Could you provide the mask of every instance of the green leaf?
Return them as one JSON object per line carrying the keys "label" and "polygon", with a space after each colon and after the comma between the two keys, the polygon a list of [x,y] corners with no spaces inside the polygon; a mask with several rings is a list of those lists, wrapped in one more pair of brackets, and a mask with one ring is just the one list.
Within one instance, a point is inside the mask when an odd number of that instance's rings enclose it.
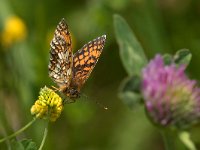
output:
{"label": "green leaf", "polygon": [[141,102],[141,97],[142,99],[141,95],[134,92],[125,92],[123,93],[119,93],[119,97],[123,102],[123,103],[129,107],[130,109],[134,109],[136,106],[137,105]]}
{"label": "green leaf", "polygon": [[21,142],[23,145],[25,149],[26,150],[36,150],[37,148],[37,147],[36,143],[31,140],[33,139],[24,139],[26,140],[22,140]]}
{"label": "green leaf", "polygon": [[186,147],[190,150],[197,150],[193,142],[190,137],[190,134],[188,132],[184,131],[180,133],[179,136],[180,139]]}
{"label": "green leaf", "polygon": [[136,107],[135,106],[142,102],[142,97],[140,93],[140,84],[141,82],[139,77],[137,76],[132,76],[127,78],[122,82],[119,90],[119,94],[118,95],[123,102],[130,108],[132,109]]}
{"label": "green leaf", "polygon": [[120,53],[121,60],[126,70],[129,75],[140,75],[141,71],[141,70],[147,63],[147,59],[144,53],[144,51],[142,47],[135,36],[133,32],[127,23],[122,17],[118,15],[114,15],[114,25],[116,37],[117,41],[119,45]]}
{"label": "green leaf", "polygon": [[35,142],[34,142],[30,139],[23,139],[25,140],[17,141],[12,141],[12,150],[37,150],[37,147]]}
{"label": "green leaf", "polygon": [[20,142],[13,140],[11,144],[11,149],[14,150],[25,150],[23,144]]}
{"label": "green leaf", "polygon": [[124,92],[133,91],[139,93],[140,91],[141,80],[139,76],[135,75],[134,76],[128,77],[123,80],[120,87],[120,92]]}
{"label": "green leaf", "polygon": [[172,55],[168,54],[165,54],[161,57],[163,57],[164,63],[165,65],[169,65],[173,62],[173,58]]}
{"label": "green leaf", "polygon": [[185,64],[186,66],[190,63],[192,56],[192,55],[188,49],[182,49],[178,51],[177,51],[175,55],[174,56],[174,62],[178,65]]}

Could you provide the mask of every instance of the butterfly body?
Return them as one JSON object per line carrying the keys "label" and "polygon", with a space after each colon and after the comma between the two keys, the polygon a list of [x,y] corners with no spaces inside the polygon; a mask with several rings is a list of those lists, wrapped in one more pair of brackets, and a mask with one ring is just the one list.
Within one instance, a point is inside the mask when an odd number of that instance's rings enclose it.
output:
{"label": "butterfly body", "polygon": [[80,90],[78,87],[78,85],[73,84],[73,80],[72,80],[69,86],[61,86],[59,87],[59,91],[63,93],[65,95],[71,99],[75,99],[80,98],[80,93],[81,95]]}
{"label": "butterfly body", "polygon": [[71,36],[67,25],[64,19],[62,19],[59,23],[55,31],[54,36],[50,44],[51,47],[50,52],[50,59],[48,69],[49,67],[49,75],[58,86],[59,91],[71,99],[75,99],[80,97],[80,91],[85,82],[88,78],[90,74],[95,66],[99,58],[105,44],[106,36],[107,35],[104,35],[93,40],[86,44],[74,54],[72,52]]}

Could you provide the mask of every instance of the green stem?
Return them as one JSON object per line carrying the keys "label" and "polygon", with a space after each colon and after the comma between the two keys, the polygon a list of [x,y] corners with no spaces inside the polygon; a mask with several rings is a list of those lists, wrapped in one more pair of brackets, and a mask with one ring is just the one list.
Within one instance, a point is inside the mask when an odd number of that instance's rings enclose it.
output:
{"label": "green stem", "polygon": [[43,137],[42,141],[38,150],[42,150],[43,147],[48,133],[48,127],[49,121],[47,121],[47,122],[43,136]]}
{"label": "green stem", "polygon": [[32,121],[31,121],[23,127],[14,133],[4,138],[0,139],[0,143],[4,142],[4,141],[14,137],[26,130],[27,128],[33,124],[36,120],[34,117]]}
{"label": "green stem", "polygon": [[[8,136],[7,135],[7,134],[4,127],[2,127],[4,126],[0,124],[0,129],[4,137]],[[7,140],[6,143],[8,150],[11,150],[10,141]]]}
{"label": "green stem", "polygon": [[171,134],[167,132],[169,131],[161,131],[163,138],[164,142],[165,150],[175,150],[174,143],[175,142],[173,138],[173,136],[169,135]]}

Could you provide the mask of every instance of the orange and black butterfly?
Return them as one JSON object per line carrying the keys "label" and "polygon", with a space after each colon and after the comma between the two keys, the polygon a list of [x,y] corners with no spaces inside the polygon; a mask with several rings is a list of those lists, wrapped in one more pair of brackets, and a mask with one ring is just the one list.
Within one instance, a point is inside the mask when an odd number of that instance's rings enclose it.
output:
{"label": "orange and black butterfly", "polygon": [[71,36],[67,25],[65,19],[62,19],[57,26],[56,30],[55,31],[54,36],[50,44],[51,47],[50,52],[50,59],[48,69],[49,67],[49,75],[53,80],[59,87],[59,91],[63,93],[68,97],[71,99],[75,99],[80,97],[80,91],[86,80],[87,80],[96,64],[102,52],[104,45],[105,45],[106,35],[102,35],[102,36],[95,39],[86,44],[74,54],[72,52],[72,45]]}

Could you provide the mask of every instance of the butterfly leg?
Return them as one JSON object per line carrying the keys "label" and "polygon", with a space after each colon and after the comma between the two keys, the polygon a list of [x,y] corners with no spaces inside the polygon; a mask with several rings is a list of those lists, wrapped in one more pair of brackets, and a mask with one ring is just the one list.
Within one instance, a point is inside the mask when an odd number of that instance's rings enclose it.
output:
{"label": "butterfly leg", "polygon": [[59,89],[57,87],[53,86],[51,86],[54,91],[59,91]]}
{"label": "butterfly leg", "polygon": [[73,103],[77,100],[68,98],[64,100],[64,104],[68,104]]}

